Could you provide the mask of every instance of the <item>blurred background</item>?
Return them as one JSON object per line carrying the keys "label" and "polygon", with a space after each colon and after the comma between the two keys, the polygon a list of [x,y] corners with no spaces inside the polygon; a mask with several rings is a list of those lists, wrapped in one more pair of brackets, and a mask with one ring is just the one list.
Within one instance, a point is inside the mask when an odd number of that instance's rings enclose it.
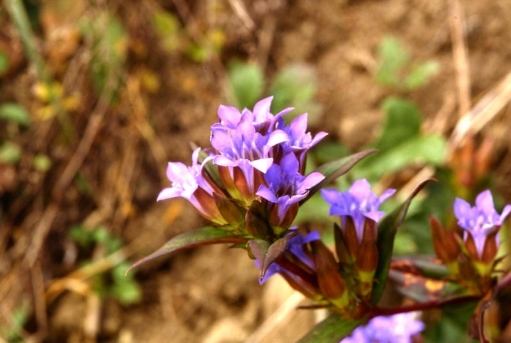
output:
{"label": "blurred background", "polygon": [[[262,287],[257,283],[257,270],[244,251],[220,246],[204,247],[153,261],[124,276],[130,264],[160,247],[174,235],[206,224],[184,200],[155,201],[160,190],[170,185],[165,175],[167,161],[191,162],[191,143],[209,147],[209,127],[216,121],[219,104],[251,108],[257,100],[273,94],[273,114],[288,106],[296,107],[288,117],[308,112],[310,132],[327,131],[330,136],[310,153],[309,168],[372,146],[380,152],[364,161],[335,186],[345,190],[349,182],[365,176],[379,191],[389,187],[403,189],[396,201],[406,196],[420,180],[433,176],[439,179],[418,200],[397,239],[396,254],[432,253],[427,217],[430,213],[448,222],[455,194],[470,200],[480,191],[492,186],[498,207],[511,201],[510,125],[511,121],[511,2],[507,0],[343,0],[319,2],[307,0],[170,0],[164,1],[4,0],[0,7],[0,299],[0,338],[6,342],[290,342],[304,335],[325,313],[295,309],[304,300],[276,277]],[[456,315],[430,310],[425,342],[468,342],[465,323]],[[296,222],[323,230],[328,242],[328,206],[313,197]],[[510,310],[496,304],[490,312],[488,326],[502,342],[511,341]],[[509,252],[509,243],[504,243],[503,254]]]}

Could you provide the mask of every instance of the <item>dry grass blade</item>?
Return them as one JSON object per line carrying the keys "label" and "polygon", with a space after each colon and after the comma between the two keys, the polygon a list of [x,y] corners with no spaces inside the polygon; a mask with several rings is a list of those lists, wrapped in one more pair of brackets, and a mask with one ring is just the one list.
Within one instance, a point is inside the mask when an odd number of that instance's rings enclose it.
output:
{"label": "dry grass blade", "polygon": [[479,131],[499,113],[511,100],[511,71],[503,79],[503,80],[492,89],[480,100],[476,103],[474,107],[459,120],[449,140],[449,152],[452,153],[456,148],[462,144],[464,138],[469,134],[473,134]]}

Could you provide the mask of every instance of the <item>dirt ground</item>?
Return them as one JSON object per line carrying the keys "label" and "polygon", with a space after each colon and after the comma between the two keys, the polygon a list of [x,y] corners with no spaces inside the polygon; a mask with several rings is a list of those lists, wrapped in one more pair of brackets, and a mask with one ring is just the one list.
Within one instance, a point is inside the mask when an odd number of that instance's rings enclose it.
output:
{"label": "dirt ground", "polygon": [[[41,25],[36,31],[36,40],[53,78],[62,82],[65,94],[79,93],[80,104],[71,110],[69,138],[62,134],[63,123],[57,115],[46,119],[37,116],[44,103],[33,91],[39,77],[32,60],[25,57],[19,33],[5,11],[0,11],[0,20],[7,29],[0,34],[0,49],[7,50],[14,62],[1,80],[0,103],[15,102],[24,105],[33,116],[31,127],[12,134],[0,128],[4,141],[9,134],[23,149],[23,158],[15,165],[0,164],[0,327],[13,327],[15,311],[24,303],[28,306],[19,341],[42,342],[294,342],[325,315],[320,311],[294,310],[303,301],[277,278],[261,287],[257,281],[257,270],[244,251],[215,245],[182,252],[142,265],[134,275],[143,292],[140,302],[124,306],[112,298],[93,291],[90,280],[125,259],[133,261],[152,252],[176,234],[205,224],[185,201],[177,200],[155,203],[159,191],[169,184],[165,177],[166,161],[190,162],[190,142],[208,147],[210,125],[216,121],[217,106],[234,102],[225,92],[226,65],[235,58],[260,64],[269,77],[290,63],[302,62],[314,68],[318,84],[317,102],[323,107],[311,131],[328,131],[330,141],[339,140],[355,151],[377,135],[383,116],[379,104],[391,91],[375,83],[377,47],[386,36],[398,37],[417,60],[437,60],[441,69],[426,86],[403,94],[418,104],[426,118],[424,130],[449,136],[459,119],[461,86],[456,70],[465,64],[453,51],[453,21],[460,23],[466,44],[469,72],[465,84],[470,91],[470,108],[498,86],[511,70],[511,2],[507,0],[461,1],[461,15],[453,9],[454,0],[339,0],[335,1],[271,0],[145,1],[110,1],[92,5],[84,0],[76,4],[77,17],[60,15],[60,7],[43,6],[38,13]],[[50,40],[50,33],[69,26],[82,14],[106,9],[120,19],[127,32],[126,62],[117,103],[103,107],[86,74],[88,55],[86,38],[63,34],[58,40]],[[207,30],[218,29],[226,36],[222,50],[197,63],[180,50],[166,51],[150,26],[150,17],[156,9],[171,12],[179,21],[186,44],[200,40]],[[481,136],[494,139],[493,162],[497,189],[511,203],[511,174],[509,129],[510,109],[506,101],[490,122],[478,131]],[[79,222],[89,229],[102,225],[124,242],[119,254],[112,256],[97,248],[83,251],[69,238],[69,228]],[[53,162],[50,170],[42,174],[31,169],[31,158],[43,151]],[[159,80],[156,88],[149,87],[141,75],[148,70]],[[82,265],[85,260],[93,261],[89,270]]]}

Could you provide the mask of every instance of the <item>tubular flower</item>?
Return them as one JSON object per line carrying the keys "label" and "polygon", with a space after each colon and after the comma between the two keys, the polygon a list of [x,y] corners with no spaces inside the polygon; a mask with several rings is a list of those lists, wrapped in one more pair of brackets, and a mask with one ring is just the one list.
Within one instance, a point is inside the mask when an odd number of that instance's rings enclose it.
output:
{"label": "tubular flower", "polygon": [[346,227],[347,217],[351,217],[354,223],[357,238],[360,244],[362,240],[365,222],[368,219],[376,223],[382,218],[385,213],[378,210],[379,206],[387,199],[395,193],[395,189],[388,189],[378,198],[371,190],[369,182],[364,178],[353,183],[348,191],[343,192],[333,189],[323,189],[321,193],[325,201],[331,205],[330,211],[329,215],[339,215],[341,218],[342,228]]}
{"label": "tubular flower", "polygon": [[[281,257],[270,265],[263,278],[259,280],[260,285],[264,283],[272,276],[279,273],[292,287],[310,298],[317,298],[320,293],[315,274],[316,267],[307,245],[309,243],[320,240],[320,236],[318,232],[314,230],[305,235],[298,233],[290,239],[285,251]],[[255,260],[256,265],[259,267],[259,261]]]}
{"label": "tubular flower", "polygon": [[281,160],[280,165],[274,164],[270,167],[264,176],[264,178],[268,186],[264,185],[260,186],[256,194],[261,197],[272,203],[269,210],[270,216],[270,223],[274,226],[286,229],[290,226],[296,215],[298,208],[298,203],[306,197],[310,189],[325,178],[320,172],[314,172],[306,176],[299,174],[299,162],[293,153],[289,153]]}
{"label": "tubular flower", "polygon": [[511,212],[511,205],[506,205],[500,215],[496,212],[491,192],[487,190],[480,193],[476,198],[474,207],[471,207],[469,203],[462,199],[456,198],[454,205],[454,211],[455,215],[458,220],[458,225],[463,228],[463,239],[470,254],[477,260],[483,260],[483,262],[490,262],[496,255],[499,243],[499,239],[498,232],[504,220]]}
{"label": "tubular flower", "polygon": [[412,343],[412,337],[424,330],[425,326],[422,322],[416,319],[416,313],[411,312],[409,313],[402,313],[387,317],[381,316],[373,318],[367,325],[361,326],[354,330],[350,336],[344,339],[339,343]]}
{"label": "tubular flower", "polygon": [[339,215],[341,219],[342,231],[336,239],[336,247],[341,265],[351,269],[357,276],[357,284],[355,292],[363,299],[368,301],[371,295],[374,274],[379,260],[379,252],[377,246],[377,222],[383,217],[384,212],[379,210],[380,204],[394,193],[394,189],[386,190],[379,198],[373,193],[367,180],[361,179],[353,183],[349,190],[342,193],[334,189],[326,189],[321,191],[325,201],[331,205],[330,215]]}
{"label": "tubular flower", "polygon": [[234,107],[220,106],[218,112],[220,122],[212,125],[211,143],[217,154],[209,158],[219,167],[220,176],[225,187],[231,196],[243,200],[248,206],[254,199],[255,194],[264,183],[264,176],[273,164],[279,165],[288,152],[295,152],[299,161],[298,170],[301,174],[305,169],[305,152],[327,134],[321,133],[312,138],[310,133],[306,133],[307,115],[302,115],[294,120],[288,127],[282,117],[293,108],[287,108],[275,115],[269,113],[273,97],[268,97],[255,104],[253,111],[245,109],[241,112]]}
{"label": "tubular flower", "polygon": [[204,175],[203,165],[198,163],[200,147],[192,153],[192,165],[188,166],[179,162],[169,162],[166,173],[167,177],[172,183],[171,187],[165,188],[158,195],[157,201],[178,197],[181,197],[189,201],[198,211],[202,215],[206,218],[218,224],[223,225],[228,223],[222,216],[215,202],[213,194],[222,194],[221,190]]}

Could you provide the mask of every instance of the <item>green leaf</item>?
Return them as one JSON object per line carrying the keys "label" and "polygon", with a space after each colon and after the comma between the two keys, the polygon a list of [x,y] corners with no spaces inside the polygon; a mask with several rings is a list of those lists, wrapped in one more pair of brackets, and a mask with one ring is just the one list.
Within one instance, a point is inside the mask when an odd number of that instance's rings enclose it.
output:
{"label": "green leaf", "polygon": [[411,90],[414,89],[419,88],[427,83],[431,77],[438,73],[439,69],[439,64],[435,61],[427,61],[427,62],[419,64],[413,67],[410,73],[406,78],[404,82],[404,87]]}
{"label": "green leaf", "polygon": [[375,147],[383,152],[387,151],[396,145],[400,144],[418,135],[419,135],[422,121],[422,115],[420,110],[413,102],[399,98],[390,97],[390,98],[385,99],[381,107],[385,114],[385,120],[379,140],[376,142]]}
{"label": "green leaf", "polygon": [[291,234],[277,240],[270,245],[270,243],[266,241],[258,239],[249,240],[248,244],[253,255],[255,256],[259,263],[260,275],[261,280],[266,273],[270,265],[278,259],[284,252],[288,245],[289,241],[295,234]]}
{"label": "green leaf", "polygon": [[436,166],[442,165],[446,158],[447,147],[445,137],[438,135],[429,135],[427,136],[418,136],[402,143],[387,151],[383,151],[369,160],[365,161],[359,165],[356,171],[356,175],[362,177],[372,180],[376,180],[385,175],[399,171],[410,165],[425,164]]}
{"label": "green leaf", "polygon": [[400,82],[400,76],[402,69],[406,66],[410,59],[410,55],[405,49],[402,43],[396,37],[385,37],[379,46],[378,51],[379,68],[376,77],[377,82],[385,86],[398,86]]}
{"label": "green leaf", "polygon": [[328,317],[317,325],[296,343],[337,343],[344,338],[350,335],[353,330],[365,322],[365,319],[354,320],[345,318],[338,314],[334,313]]}
{"label": "green leaf", "polygon": [[167,254],[184,249],[205,245],[224,243],[231,243],[235,244],[244,242],[248,240],[239,236],[233,236],[231,232],[217,228],[208,226],[190,231],[187,231],[176,236],[170,240],[158,250],[133,264],[127,271],[126,273],[146,262]]}
{"label": "green leaf", "polygon": [[23,126],[29,126],[30,122],[29,114],[24,107],[18,104],[14,103],[6,103],[1,105],[0,106],[0,119],[11,121]]}
{"label": "green leaf", "polygon": [[326,177],[322,181],[315,186],[310,189],[307,197],[300,202],[300,205],[304,203],[323,187],[346,173],[361,160],[370,154],[376,151],[374,148],[370,150],[366,150],[325,164],[317,168],[316,171],[324,175]]}
{"label": "green leaf", "polygon": [[229,78],[229,87],[231,92],[234,96],[238,107],[245,108],[251,108],[261,96],[263,92],[265,80],[264,79],[264,75],[262,69],[257,65],[242,63],[233,63],[229,68],[228,74]]}
{"label": "green leaf", "polygon": [[376,282],[373,288],[372,297],[372,301],[373,305],[377,304],[383,292],[388,275],[393,249],[394,240],[397,230],[405,218],[409,207],[412,200],[430,180],[426,180],[419,184],[405,202],[391,213],[383,218],[378,227],[378,234],[377,243],[379,254],[379,259],[374,278]]}
{"label": "green leaf", "polygon": [[13,164],[19,161],[22,155],[22,151],[20,147],[16,144],[9,141],[6,142],[0,146],[0,162],[2,162],[8,164]]}
{"label": "green leaf", "polygon": [[5,73],[8,69],[10,65],[10,61],[7,55],[4,53],[0,51],[0,76]]}
{"label": "green leaf", "polygon": [[273,80],[270,92],[274,97],[272,104],[272,113],[276,113],[282,110],[286,107],[292,106],[296,108],[296,111],[286,115],[285,119],[288,121],[305,112],[309,113],[309,123],[314,123],[314,115],[319,109],[319,105],[312,100],[317,91],[316,80],[316,76],[313,68],[305,64],[295,63],[287,66],[280,70]]}

